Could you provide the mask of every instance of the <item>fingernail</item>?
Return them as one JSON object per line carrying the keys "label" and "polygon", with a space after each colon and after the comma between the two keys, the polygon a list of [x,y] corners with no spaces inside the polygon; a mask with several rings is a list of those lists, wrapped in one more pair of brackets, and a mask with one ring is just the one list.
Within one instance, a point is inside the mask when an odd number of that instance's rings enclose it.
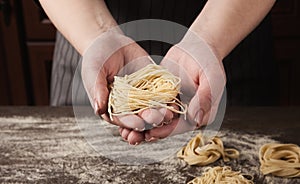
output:
{"label": "fingernail", "polygon": [[168,125],[172,123],[172,120],[170,120],[162,123],[165,125]]}
{"label": "fingernail", "polygon": [[134,131],[141,132],[143,132],[145,129],[145,127],[141,129],[137,128],[135,128]]}
{"label": "fingernail", "polygon": [[129,145],[134,146],[136,146],[140,144],[141,143],[137,142],[135,143],[129,143]]}
{"label": "fingernail", "polygon": [[203,117],[203,113],[204,115],[203,110],[201,110],[197,112],[194,120],[197,124],[197,126],[200,126],[201,122],[202,124]]}
{"label": "fingernail", "polygon": [[[149,111],[146,110],[142,112],[140,116],[146,118],[146,119],[150,116],[151,116],[152,111],[151,110]],[[149,114],[149,112],[150,112],[150,113]]]}
{"label": "fingernail", "polygon": [[163,126],[164,125],[161,121],[161,123],[156,123],[152,124],[154,128],[155,127],[158,128]]}
{"label": "fingernail", "polygon": [[148,142],[157,141],[158,139],[159,138],[151,137],[150,139],[146,140]]}
{"label": "fingernail", "polygon": [[98,103],[96,102],[98,101],[95,101],[94,106],[95,114],[98,115],[99,107]]}
{"label": "fingernail", "polygon": [[167,111],[167,109],[165,108],[160,108],[159,111],[161,114],[165,116],[165,115]]}

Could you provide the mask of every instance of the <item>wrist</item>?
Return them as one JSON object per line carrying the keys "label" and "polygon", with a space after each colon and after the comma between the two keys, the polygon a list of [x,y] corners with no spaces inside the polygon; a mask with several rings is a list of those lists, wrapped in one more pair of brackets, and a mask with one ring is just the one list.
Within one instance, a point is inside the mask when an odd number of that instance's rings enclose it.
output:
{"label": "wrist", "polygon": [[[76,46],[77,45],[79,53],[83,55],[83,54],[98,37],[107,32],[114,32],[119,34],[123,34],[121,30],[120,31],[116,23],[112,22],[113,23],[108,23],[104,24],[100,22],[97,22],[93,24],[95,25],[90,25],[89,30],[83,31],[82,31],[84,34],[83,33],[79,39],[77,34],[76,40],[77,42]],[[75,34],[74,36],[76,36]]]}
{"label": "wrist", "polygon": [[[92,56],[100,57],[105,56],[110,56],[115,52],[119,50],[122,51],[124,47],[133,43],[135,42],[130,38],[124,35],[122,31],[118,27],[114,27],[104,32],[99,33],[95,38],[91,37],[92,40],[89,42],[82,54],[83,57]],[[100,58],[102,59],[99,59],[104,61],[108,59],[109,58]],[[94,54],[100,51],[101,51],[101,54],[100,52],[98,56]],[[84,60],[88,60],[90,59],[86,59]]]}
{"label": "wrist", "polygon": [[185,35],[178,45],[180,47],[186,49],[184,50],[189,50],[190,53],[205,52],[202,54],[207,55],[209,55],[214,58],[216,58],[213,60],[219,61],[217,62],[221,63],[224,57],[223,56],[219,51],[217,47],[215,47],[215,45],[213,41],[206,35],[202,33],[200,34],[190,29]]}
{"label": "wrist", "polygon": [[224,53],[222,49],[218,43],[219,43],[215,37],[214,39],[214,36],[208,33],[207,32],[207,31],[200,29],[196,29],[195,27],[191,27],[189,31],[190,32],[195,36],[196,36],[201,39],[207,44],[219,61],[222,61],[226,56],[225,51]]}

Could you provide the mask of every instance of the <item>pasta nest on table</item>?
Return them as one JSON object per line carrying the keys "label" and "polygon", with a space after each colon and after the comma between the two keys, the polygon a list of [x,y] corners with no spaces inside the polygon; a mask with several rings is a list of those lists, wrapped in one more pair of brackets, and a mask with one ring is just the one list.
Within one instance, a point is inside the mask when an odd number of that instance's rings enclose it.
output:
{"label": "pasta nest on table", "polygon": [[203,166],[210,164],[216,161],[222,157],[225,162],[227,162],[231,159],[234,159],[239,157],[239,151],[235,149],[231,148],[224,148],[223,141],[218,137],[214,137],[211,139],[209,139],[205,136],[204,136],[200,133],[190,140],[188,144],[184,147],[177,153],[177,157],[182,159],[190,165],[194,165]]}
{"label": "pasta nest on table", "polygon": [[[203,173],[201,177],[197,177],[189,182],[187,183],[190,184],[254,184],[253,179],[253,177],[248,175],[242,174],[241,172],[237,171],[232,171],[232,169],[228,166],[223,167],[217,166],[218,167],[210,168],[206,168],[205,172]],[[245,176],[251,177],[248,179]]]}
{"label": "pasta nest on table", "polygon": [[267,174],[271,174],[275,176],[291,178],[296,177],[300,177],[300,148],[298,145],[292,144],[283,144],[271,143],[265,145],[261,147],[259,155],[261,165],[260,168],[261,172],[265,175]]}

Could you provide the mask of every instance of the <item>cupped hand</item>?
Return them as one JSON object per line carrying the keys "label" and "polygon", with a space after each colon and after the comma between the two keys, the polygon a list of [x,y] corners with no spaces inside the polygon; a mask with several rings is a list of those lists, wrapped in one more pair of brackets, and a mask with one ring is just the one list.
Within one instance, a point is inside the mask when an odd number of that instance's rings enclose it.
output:
{"label": "cupped hand", "polygon": [[129,74],[142,68],[151,63],[148,54],[135,42],[131,39],[115,31],[109,31],[99,36],[83,54],[82,71],[81,70],[82,79],[90,101],[97,115],[99,115],[104,119],[109,122],[116,125],[125,130],[121,132],[122,137],[127,140],[131,144],[135,144],[140,142],[145,139],[144,131],[148,123],[151,126],[157,126],[164,121],[171,121],[169,116],[170,112],[163,109],[148,109],[136,115],[113,116],[111,120],[107,114],[108,106],[109,86],[112,84],[116,75],[120,75]]}
{"label": "cupped hand", "polygon": [[[135,128],[139,129],[143,129],[145,125],[143,120],[139,117],[134,115],[118,118],[114,118],[114,122],[109,120],[107,114],[109,90],[109,86],[113,83],[115,77],[129,62],[133,61],[138,58],[144,57],[148,55],[140,46],[131,39],[119,33],[111,31],[112,32],[106,32],[102,34],[97,38],[95,40],[83,55],[82,69],[81,73],[84,86],[88,95],[90,101],[97,115],[101,115],[105,119],[119,126],[125,127],[133,129]],[[150,64],[150,61],[144,60],[135,63],[135,65],[131,65],[131,67],[137,67],[135,68],[131,68],[132,71]],[[122,122],[122,118],[125,120]]]}
{"label": "cupped hand", "polygon": [[222,97],[226,81],[225,74],[221,60],[216,57],[216,55],[209,45],[204,40],[188,35],[178,44],[171,48],[161,63],[161,65],[182,79],[181,84],[181,91],[183,95],[180,96],[183,101],[188,104],[188,110],[186,118],[182,116],[175,117],[170,124],[164,126],[151,129],[145,133],[145,140],[155,140],[164,138],[173,135],[183,133],[187,131],[190,131],[213,122],[215,118],[221,98]]}

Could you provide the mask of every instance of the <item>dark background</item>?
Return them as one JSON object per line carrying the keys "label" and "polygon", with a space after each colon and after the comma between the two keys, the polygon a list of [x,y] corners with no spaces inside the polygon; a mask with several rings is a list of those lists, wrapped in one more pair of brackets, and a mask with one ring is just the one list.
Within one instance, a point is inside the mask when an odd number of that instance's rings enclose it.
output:
{"label": "dark background", "polygon": [[[49,105],[49,94],[51,67],[55,38],[55,29],[44,13],[30,0],[0,0],[1,5],[0,18],[0,105]],[[273,30],[272,34],[273,40],[273,46],[275,62],[279,63],[279,84],[276,92],[279,92],[278,100],[278,105],[285,106],[296,105],[300,105],[300,50],[299,46],[300,42],[300,2],[296,0],[286,0],[277,2],[271,13]]]}

